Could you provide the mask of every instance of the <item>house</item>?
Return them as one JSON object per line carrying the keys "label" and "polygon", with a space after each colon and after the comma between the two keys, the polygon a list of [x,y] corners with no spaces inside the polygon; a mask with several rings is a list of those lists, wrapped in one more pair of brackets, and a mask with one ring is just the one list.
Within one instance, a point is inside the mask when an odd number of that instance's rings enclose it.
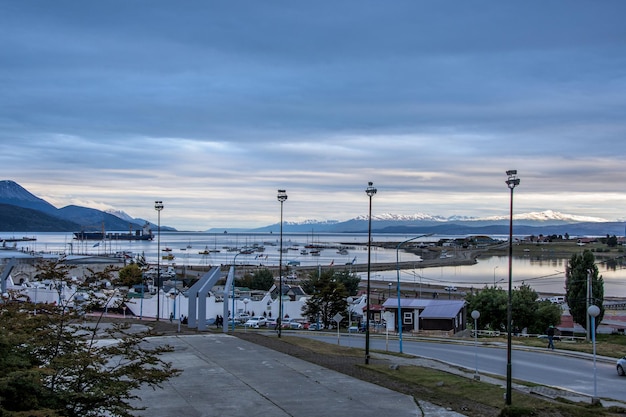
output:
{"label": "house", "polygon": [[[402,332],[418,332],[422,330],[428,330],[451,331],[454,333],[465,330],[467,313],[466,308],[466,304],[464,300],[437,299],[402,298],[400,301],[400,311],[402,319]],[[394,329],[398,332],[398,299],[386,299],[383,305],[384,310],[394,314]]]}

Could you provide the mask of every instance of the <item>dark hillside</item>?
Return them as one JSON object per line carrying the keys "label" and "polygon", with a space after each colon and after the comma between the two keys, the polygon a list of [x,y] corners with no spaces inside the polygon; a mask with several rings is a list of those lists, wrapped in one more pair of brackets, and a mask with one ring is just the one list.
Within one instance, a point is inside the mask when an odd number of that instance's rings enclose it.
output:
{"label": "dark hillside", "polygon": [[76,223],[67,220],[63,220],[39,211],[7,204],[0,204],[0,232],[68,232],[80,230],[80,226]]}

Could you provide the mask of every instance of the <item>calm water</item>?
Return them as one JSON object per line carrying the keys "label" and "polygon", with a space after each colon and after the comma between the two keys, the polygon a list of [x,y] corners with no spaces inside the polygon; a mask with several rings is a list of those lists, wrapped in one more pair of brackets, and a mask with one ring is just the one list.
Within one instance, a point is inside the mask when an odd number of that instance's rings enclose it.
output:
{"label": "calm water", "polygon": [[[267,265],[278,265],[280,258],[280,236],[276,234],[225,234],[174,232],[161,232],[160,243],[161,255],[173,254],[174,260],[158,260],[163,264],[174,263],[178,265],[204,265],[231,264],[236,255],[236,263]],[[367,234],[300,234],[284,233],[282,264],[294,261],[304,266],[341,266],[356,259],[356,263],[367,263]],[[420,257],[400,251],[399,256],[401,262],[415,261],[415,268],[400,271],[400,281],[426,285],[450,285],[479,288],[496,283],[504,288],[508,286],[508,257],[481,257],[477,264],[468,266],[420,268]],[[143,254],[149,262],[156,263],[159,245],[157,241],[121,241],[97,245],[94,241],[75,241],[71,233],[16,233],[10,236],[5,233],[1,237],[21,236],[36,237],[36,242],[19,242],[16,247],[36,251],[101,254],[113,252],[129,251],[136,255]],[[550,260],[519,257],[513,259],[512,273],[513,285],[530,284],[537,292],[564,293],[566,259]],[[599,263],[599,268],[605,282],[605,297],[626,297],[626,270],[624,265],[609,266]],[[337,249],[322,249],[319,256],[304,255],[300,253],[308,243],[338,246],[342,244],[347,246],[347,254],[340,254]],[[372,247],[371,262],[396,262],[396,249],[380,249]],[[401,241],[412,238],[412,235],[390,234],[373,234],[373,241]],[[373,272],[370,278],[395,282],[397,275],[396,269],[389,271]],[[263,246],[266,250],[249,254],[240,254],[227,248],[238,248]],[[434,236],[417,239],[424,242],[440,240],[444,236]],[[454,251],[449,251],[450,256],[454,256]],[[210,254],[203,254],[205,250]]]}

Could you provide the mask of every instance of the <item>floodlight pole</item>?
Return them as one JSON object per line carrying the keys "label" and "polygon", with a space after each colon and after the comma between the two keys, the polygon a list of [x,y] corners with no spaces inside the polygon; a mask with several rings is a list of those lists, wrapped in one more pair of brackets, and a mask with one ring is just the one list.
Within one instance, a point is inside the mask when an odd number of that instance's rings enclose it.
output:
{"label": "floodlight pole", "polygon": [[156,321],[160,321],[160,298],[161,282],[160,259],[160,212],[163,210],[164,206],[162,201],[155,201],[155,209],[158,215],[157,244],[157,310]]}
{"label": "floodlight pole", "polygon": [[373,182],[368,182],[368,186],[365,191],[369,198],[368,234],[368,249],[367,284],[366,322],[365,359],[365,364],[369,364],[370,356],[369,348],[370,346],[370,296],[371,286],[370,282],[371,270],[371,239],[372,209],[372,197],[377,193],[377,189],[373,187]]}
{"label": "floodlight pole", "polygon": [[282,296],[283,298],[282,281],[282,266],[283,244],[283,204],[288,198],[285,190],[278,190],[277,198],[280,203],[280,227],[279,268],[279,307],[278,330],[278,337],[281,337],[282,324],[283,310],[283,303]]}
{"label": "floodlight pole", "polygon": [[506,372],[507,376],[506,395],[506,405],[511,405],[512,401],[511,397],[512,395],[512,262],[513,246],[512,242],[513,236],[513,192],[515,187],[519,185],[520,180],[517,176],[517,170],[509,170],[505,172],[508,177],[506,183],[510,191],[510,212],[508,264],[509,271],[508,288],[507,317],[507,365]]}

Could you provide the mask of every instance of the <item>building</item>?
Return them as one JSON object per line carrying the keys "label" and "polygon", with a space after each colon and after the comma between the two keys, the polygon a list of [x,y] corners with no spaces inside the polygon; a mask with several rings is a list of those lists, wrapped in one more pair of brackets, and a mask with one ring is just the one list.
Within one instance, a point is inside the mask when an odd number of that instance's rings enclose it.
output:
{"label": "building", "polygon": [[[467,313],[466,308],[466,304],[464,300],[454,300],[401,298],[400,303],[402,322],[402,332],[414,332],[435,330],[456,333],[460,331],[465,330]],[[398,300],[391,298],[386,300],[383,306],[385,311],[393,313],[394,317],[394,330],[398,332]]]}

